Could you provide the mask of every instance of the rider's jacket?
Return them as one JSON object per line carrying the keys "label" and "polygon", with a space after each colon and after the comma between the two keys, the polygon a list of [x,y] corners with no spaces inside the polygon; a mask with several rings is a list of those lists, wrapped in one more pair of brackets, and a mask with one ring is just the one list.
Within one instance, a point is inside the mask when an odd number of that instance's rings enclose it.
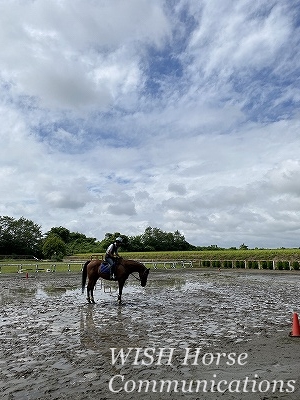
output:
{"label": "rider's jacket", "polygon": [[116,243],[112,243],[107,249],[106,252],[106,256],[110,257],[116,255],[116,256],[120,255],[118,253],[118,249]]}

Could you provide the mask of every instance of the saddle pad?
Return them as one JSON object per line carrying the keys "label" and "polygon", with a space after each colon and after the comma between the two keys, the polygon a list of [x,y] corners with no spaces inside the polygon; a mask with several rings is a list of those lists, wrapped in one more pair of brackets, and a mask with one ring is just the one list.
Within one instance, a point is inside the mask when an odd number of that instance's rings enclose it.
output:
{"label": "saddle pad", "polygon": [[101,263],[101,265],[99,267],[99,273],[110,273],[110,268],[111,268],[109,264],[105,263]]}

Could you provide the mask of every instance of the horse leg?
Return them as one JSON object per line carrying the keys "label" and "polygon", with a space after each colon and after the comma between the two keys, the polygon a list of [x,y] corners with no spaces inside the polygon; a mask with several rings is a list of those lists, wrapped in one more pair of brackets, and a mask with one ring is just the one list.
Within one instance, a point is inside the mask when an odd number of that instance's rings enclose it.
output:
{"label": "horse leg", "polygon": [[93,293],[94,289],[97,279],[90,278],[87,287],[87,295],[88,293],[87,299],[89,303],[91,303],[95,304]]}
{"label": "horse leg", "polygon": [[90,291],[88,287],[87,290],[87,298],[86,298],[89,304],[90,303],[91,303],[90,295]]}
{"label": "horse leg", "polygon": [[93,282],[91,289],[91,296],[90,297],[91,303],[95,304],[93,293],[95,284],[97,282]]}
{"label": "horse leg", "polygon": [[118,303],[121,304],[121,300],[123,287],[124,285],[124,281],[120,281],[118,282],[119,284],[119,290],[118,299]]}
{"label": "horse leg", "polygon": [[87,301],[90,303],[94,302],[93,301],[93,288],[91,279],[89,279],[87,287]]}

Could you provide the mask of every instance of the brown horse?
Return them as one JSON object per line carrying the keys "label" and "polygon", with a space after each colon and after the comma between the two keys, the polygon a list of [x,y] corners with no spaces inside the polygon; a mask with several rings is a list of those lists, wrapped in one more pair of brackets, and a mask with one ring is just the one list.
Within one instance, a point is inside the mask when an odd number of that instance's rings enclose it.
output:
{"label": "brown horse", "polygon": [[[139,279],[142,287],[146,286],[148,275],[150,269],[146,268],[142,263],[132,260],[122,259],[124,258],[118,258],[116,262],[116,280],[119,286],[118,302],[121,303],[121,299],[123,287],[130,274],[136,271],[139,275]],[[96,283],[99,278],[102,278],[106,280],[110,280],[110,275],[109,271],[104,273],[100,272],[100,266],[103,260],[95,260],[87,261],[84,265],[82,272],[82,293],[84,293],[85,286],[87,277],[88,278],[87,291],[87,299],[89,303],[95,303],[93,295],[93,291]]]}

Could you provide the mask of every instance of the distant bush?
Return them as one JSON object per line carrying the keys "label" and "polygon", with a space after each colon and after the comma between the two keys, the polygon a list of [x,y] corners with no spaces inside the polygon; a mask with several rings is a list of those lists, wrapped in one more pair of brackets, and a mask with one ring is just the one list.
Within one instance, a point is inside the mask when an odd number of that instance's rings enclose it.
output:
{"label": "distant bush", "polygon": [[290,269],[289,262],[287,261],[278,261],[277,264],[277,269],[280,270],[288,270]]}
{"label": "distant bush", "polygon": [[298,261],[294,261],[292,264],[292,268],[295,270],[299,270],[300,268],[299,262]]}
{"label": "distant bush", "polygon": [[261,268],[264,269],[273,269],[273,261],[262,261],[261,264]]}
{"label": "distant bush", "polygon": [[257,269],[259,268],[258,261],[251,261],[251,259],[248,263],[248,268],[251,269]]}
{"label": "distant bush", "polygon": [[209,268],[211,263],[210,262],[209,260],[204,260],[206,261],[202,261],[202,266],[208,268]]}
{"label": "distant bush", "polygon": [[217,260],[213,260],[215,261],[212,261],[212,267],[220,268],[221,266],[221,261]]}
{"label": "distant bush", "polygon": [[240,260],[236,260],[235,265],[236,268],[245,268],[245,262]]}
{"label": "distant bush", "polygon": [[284,270],[290,270],[290,263],[288,261],[284,261]]}
{"label": "distant bush", "polygon": [[233,264],[231,260],[225,260],[223,264],[224,268],[232,268]]}

